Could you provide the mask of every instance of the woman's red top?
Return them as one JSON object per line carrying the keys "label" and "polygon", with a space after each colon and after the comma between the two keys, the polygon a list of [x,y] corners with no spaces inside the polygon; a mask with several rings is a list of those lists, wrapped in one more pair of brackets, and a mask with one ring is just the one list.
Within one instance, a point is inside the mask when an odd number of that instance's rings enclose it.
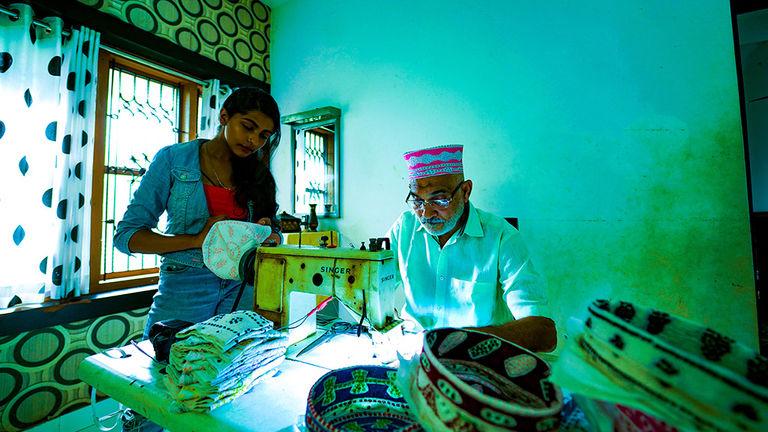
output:
{"label": "woman's red top", "polygon": [[204,191],[206,198],[209,211],[211,216],[225,215],[228,219],[243,220],[247,219],[247,211],[238,205],[235,200],[235,191],[224,187],[203,184]]}

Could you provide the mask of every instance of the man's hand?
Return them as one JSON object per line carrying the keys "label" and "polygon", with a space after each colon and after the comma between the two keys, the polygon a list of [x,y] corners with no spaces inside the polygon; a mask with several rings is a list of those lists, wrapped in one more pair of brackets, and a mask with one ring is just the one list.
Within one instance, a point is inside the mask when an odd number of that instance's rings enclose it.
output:
{"label": "man's hand", "polygon": [[551,352],[556,348],[557,342],[557,333],[554,321],[546,317],[538,316],[530,316],[504,324],[497,326],[491,326],[472,328],[471,329],[489,333],[516,344],[535,352]]}

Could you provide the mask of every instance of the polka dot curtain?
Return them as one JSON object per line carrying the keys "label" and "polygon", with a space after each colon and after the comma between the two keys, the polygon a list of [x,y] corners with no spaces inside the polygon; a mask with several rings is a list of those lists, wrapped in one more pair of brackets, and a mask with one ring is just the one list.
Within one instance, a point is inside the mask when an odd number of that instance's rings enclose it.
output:
{"label": "polka dot curtain", "polygon": [[200,114],[200,130],[198,134],[198,138],[213,139],[218,131],[219,121],[219,113],[226,98],[232,93],[233,89],[225,85],[221,85],[218,79],[213,79],[206,82],[203,88],[201,99]]}
{"label": "polka dot curtain", "polygon": [[87,28],[73,29],[68,37],[62,37],[63,22],[58,18],[42,18],[50,29],[33,24],[34,11],[28,4],[13,4],[9,7],[19,16],[0,15],[0,178],[4,184],[0,191],[0,247],[3,252],[0,261],[0,309],[20,300],[25,303],[39,301],[47,294],[56,299],[88,293],[89,263],[90,202],[97,59],[99,34]]}

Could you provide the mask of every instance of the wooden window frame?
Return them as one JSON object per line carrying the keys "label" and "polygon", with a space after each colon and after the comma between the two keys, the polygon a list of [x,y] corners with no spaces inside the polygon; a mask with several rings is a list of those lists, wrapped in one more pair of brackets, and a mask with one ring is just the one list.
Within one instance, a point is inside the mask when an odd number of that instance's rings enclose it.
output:
{"label": "wooden window frame", "polygon": [[338,107],[327,106],[281,117],[281,123],[291,127],[291,160],[292,164],[291,179],[291,208],[293,213],[297,213],[296,200],[297,191],[296,184],[297,169],[296,164],[296,149],[297,143],[296,132],[311,129],[326,125],[334,125],[334,139],[326,145],[333,150],[327,154],[333,158],[334,167],[333,172],[334,186],[332,190],[333,194],[332,211],[326,214],[321,207],[318,218],[342,218],[342,191],[341,141],[341,111]]}
{"label": "wooden window frame", "polygon": [[91,218],[90,293],[96,293],[155,284],[159,281],[159,268],[153,268],[102,274],[101,264],[102,254],[102,234],[103,222],[105,160],[107,111],[108,107],[110,67],[116,65],[125,70],[178,87],[181,100],[179,106],[179,127],[178,142],[185,142],[197,138],[198,98],[202,90],[199,84],[112,53],[102,49],[99,53],[95,129],[94,133],[93,184],[91,206]]}

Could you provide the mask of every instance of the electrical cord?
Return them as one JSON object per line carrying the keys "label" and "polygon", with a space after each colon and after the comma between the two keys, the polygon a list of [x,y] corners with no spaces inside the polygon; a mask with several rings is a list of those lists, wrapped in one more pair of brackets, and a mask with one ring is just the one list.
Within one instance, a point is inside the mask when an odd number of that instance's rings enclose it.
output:
{"label": "electrical cord", "polygon": [[[96,412],[97,398],[97,392],[95,387],[91,387],[91,414],[94,423],[100,431],[106,431],[104,432],[115,430],[121,425],[121,416],[124,412],[123,405],[119,403],[117,412],[111,413],[101,416]],[[105,421],[114,419],[114,422],[110,425],[106,424]]]}
{"label": "electrical cord", "polygon": [[364,288],[363,290],[363,300],[361,318],[359,323],[357,327],[357,335],[359,338],[363,329],[363,323],[367,316],[367,309],[366,292]]}
{"label": "electrical cord", "polygon": [[247,284],[247,280],[245,278],[241,283],[238,290],[238,293],[233,304],[232,308],[230,312],[235,312],[237,309],[237,307],[241,298],[246,284]]}
{"label": "electrical cord", "polygon": [[161,366],[165,366],[165,364],[159,361],[153,356],[149,354],[141,348],[135,340],[130,340],[130,342],[137,350],[143,354],[148,357],[156,363]]}
{"label": "electrical cord", "polygon": [[301,318],[287,325],[277,329],[277,331],[289,330],[294,329],[300,326],[313,314],[323,309],[334,297],[329,297],[324,300],[314,308],[311,310]]}
{"label": "electrical cord", "polygon": [[255,275],[255,263],[257,248],[253,248],[244,254],[240,262],[239,273],[242,280],[239,287],[237,295],[233,304],[231,312],[234,312],[238,306],[248,280],[249,275]]}

